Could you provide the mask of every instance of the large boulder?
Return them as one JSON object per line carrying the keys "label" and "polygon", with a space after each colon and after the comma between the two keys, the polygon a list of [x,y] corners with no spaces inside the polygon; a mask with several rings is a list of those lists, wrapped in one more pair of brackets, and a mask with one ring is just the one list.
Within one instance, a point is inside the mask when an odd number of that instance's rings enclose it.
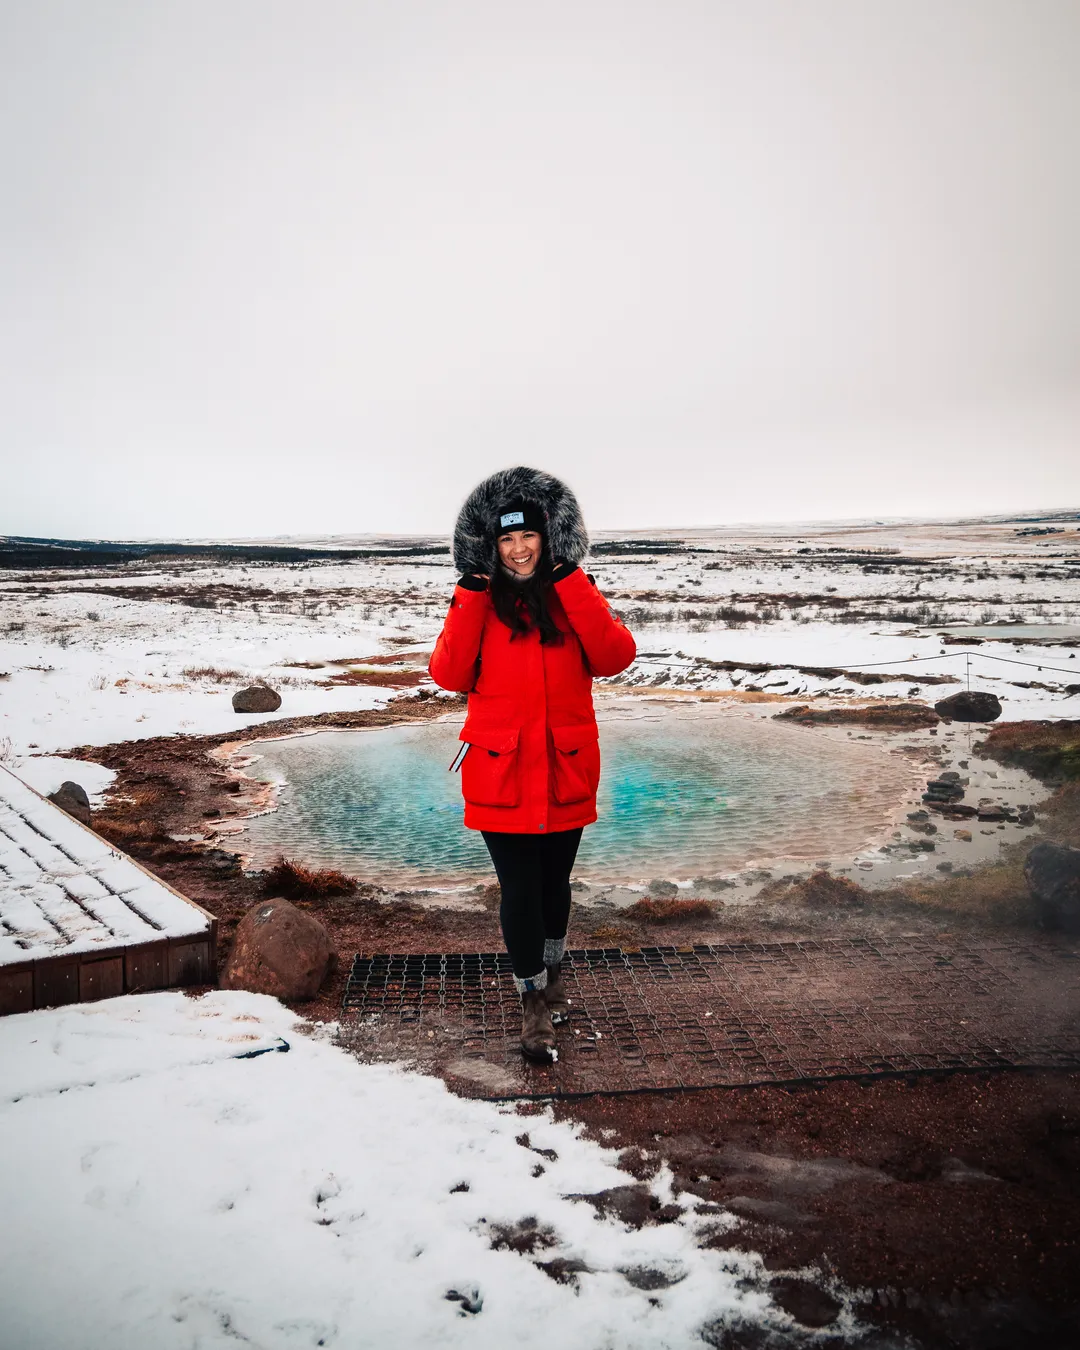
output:
{"label": "large boulder", "polygon": [[279,693],[268,685],[256,684],[235,692],[232,697],[233,711],[240,713],[264,713],[273,712],[279,709],[282,701]]}
{"label": "large boulder", "polygon": [[961,691],[935,703],[935,711],[943,718],[967,722],[989,722],[997,720],[1001,716],[1002,706],[997,697],[991,693],[980,691]]}
{"label": "large boulder", "polygon": [[1073,933],[1080,932],[1080,849],[1050,842],[1042,842],[1032,848],[1025,862],[1024,873],[1030,890],[1039,907],[1041,921],[1045,927]]}
{"label": "large boulder", "polygon": [[301,1000],[313,998],[336,963],[336,951],[325,925],[282,898],[274,898],[262,902],[248,911],[238,925],[232,949],[220,982],[222,987],[268,994],[285,999]]}
{"label": "large boulder", "polygon": [[84,824],[91,824],[91,810],[88,795],[80,784],[73,781],[64,781],[56,791],[49,795],[48,799],[74,818]]}

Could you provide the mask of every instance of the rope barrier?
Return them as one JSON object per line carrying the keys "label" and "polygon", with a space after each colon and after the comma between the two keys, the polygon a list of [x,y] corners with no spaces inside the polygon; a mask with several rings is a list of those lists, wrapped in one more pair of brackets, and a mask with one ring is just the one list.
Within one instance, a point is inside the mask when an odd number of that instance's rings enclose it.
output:
{"label": "rope barrier", "polygon": [[[921,657],[900,658],[876,662],[861,661],[845,663],[843,668],[855,671],[890,666],[905,666],[911,664],[945,660],[964,657],[970,666],[971,657],[1019,666],[1039,671],[1047,671],[1077,676],[1079,668],[1075,670],[996,656],[978,651],[957,651]],[[673,660],[649,657],[638,657],[635,662],[645,664],[678,665],[690,668],[698,665],[699,661]],[[784,669],[784,664],[777,664],[772,669]],[[796,668],[798,663],[792,662],[790,668]]]}

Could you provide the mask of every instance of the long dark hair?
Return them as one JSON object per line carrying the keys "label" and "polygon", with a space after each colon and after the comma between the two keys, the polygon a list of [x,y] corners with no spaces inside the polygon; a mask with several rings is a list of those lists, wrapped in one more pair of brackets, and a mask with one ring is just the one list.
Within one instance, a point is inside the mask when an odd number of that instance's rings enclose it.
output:
{"label": "long dark hair", "polygon": [[513,637],[535,629],[539,631],[541,645],[556,645],[562,643],[564,636],[552,618],[548,604],[553,566],[545,535],[541,555],[533,575],[524,581],[517,581],[508,576],[497,556],[490,582],[490,591],[496,615],[511,631]]}

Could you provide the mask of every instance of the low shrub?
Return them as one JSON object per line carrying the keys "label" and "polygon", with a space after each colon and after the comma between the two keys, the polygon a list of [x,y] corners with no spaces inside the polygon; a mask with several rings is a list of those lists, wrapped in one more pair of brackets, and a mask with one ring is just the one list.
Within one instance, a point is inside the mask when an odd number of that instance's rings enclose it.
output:
{"label": "low shrub", "polygon": [[639,922],[650,923],[666,923],[686,919],[703,919],[713,916],[713,905],[708,901],[701,899],[689,899],[644,897],[627,908],[624,912],[627,917]]}
{"label": "low shrub", "polygon": [[283,897],[290,900],[317,900],[352,894],[356,892],[358,884],[356,879],[342,872],[330,869],[311,869],[296,861],[281,857],[264,875],[263,888],[266,894]]}
{"label": "low shrub", "polygon": [[1038,911],[1027,886],[1023,869],[1024,857],[1031,841],[1026,841],[1007,850],[1003,861],[933,878],[913,878],[904,880],[893,890],[873,893],[877,906],[893,907],[905,903],[915,910],[939,916],[1025,927],[1037,925]]}
{"label": "low shrub", "polygon": [[1056,721],[1003,722],[992,727],[986,739],[975,748],[977,753],[1006,765],[1017,765],[1044,782],[1080,781],[1080,720],[1061,720]]}
{"label": "low shrub", "polygon": [[209,666],[194,666],[185,668],[181,671],[183,678],[191,681],[204,680],[216,683],[231,683],[245,678],[244,672],[234,669],[226,669]]}

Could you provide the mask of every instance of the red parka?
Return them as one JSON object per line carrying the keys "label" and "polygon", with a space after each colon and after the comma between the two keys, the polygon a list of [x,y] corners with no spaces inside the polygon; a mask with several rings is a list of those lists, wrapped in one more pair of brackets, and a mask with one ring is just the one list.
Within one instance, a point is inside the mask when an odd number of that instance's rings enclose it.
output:
{"label": "red parka", "polygon": [[469,746],[460,765],[466,827],[499,832],[536,833],[569,830],[596,820],[596,795],[600,774],[598,732],[591,694],[593,676],[612,676],[624,670],[636,656],[634,639],[585,573],[578,569],[553,585],[549,609],[553,620],[565,636],[562,642],[542,645],[537,630],[515,635],[496,615],[489,592],[456,587],[449,612],[428,667],[433,680],[445,689],[468,693],[468,716],[459,738]]}

